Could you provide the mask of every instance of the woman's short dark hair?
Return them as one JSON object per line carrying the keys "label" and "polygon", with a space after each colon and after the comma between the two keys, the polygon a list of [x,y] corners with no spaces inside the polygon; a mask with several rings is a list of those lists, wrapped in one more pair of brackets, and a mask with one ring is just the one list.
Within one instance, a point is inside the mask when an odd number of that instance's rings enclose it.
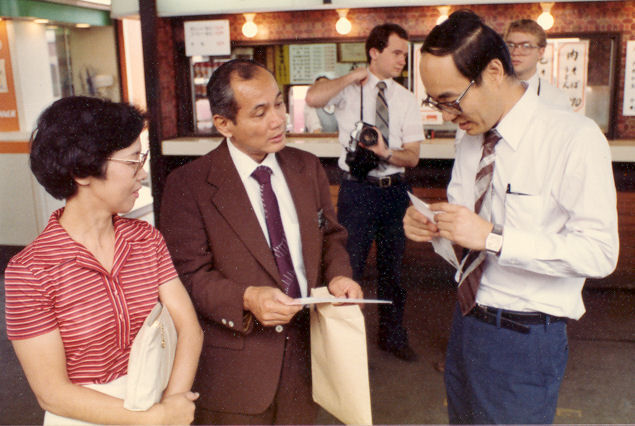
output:
{"label": "woman's short dark hair", "polygon": [[365,42],[365,49],[368,63],[370,64],[371,60],[369,52],[372,48],[376,48],[379,52],[383,52],[388,43],[389,38],[391,34],[396,34],[400,39],[408,40],[408,35],[405,29],[398,25],[393,23],[386,23],[374,27]]}
{"label": "woman's short dark hair", "polygon": [[219,68],[215,70],[210,79],[207,86],[207,96],[210,104],[210,108],[213,115],[217,114],[226,118],[235,123],[238,107],[231,85],[232,76],[235,74],[242,80],[252,80],[258,70],[262,69],[270,73],[268,69],[262,65],[252,60],[244,59],[235,59],[222,64]]}
{"label": "woman's short dark hair", "polygon": [[77,193],[75,178],[96,177],[104,177],[107,159],[116,151],[129,147],[139,136],[145,124],[144,114],[132,105],[102,99],[80,96],[73,96],[63,98],[55,102],[42,112],[38,119],[36,127],[31,136],[30,166],[39,183],[56,199],[68,199]]}
{"label": "woman's short dark hair", "polygon": [[425,40],[420,53],[429,53],[436,56],[445,56],[451,54],[455,65],[461,74],[469,80],[473,80],[480,85],[482,72],[493,59],[500,59],[506,75],[515,76],[513,66],[509,52],[505,43],[501,36],[483,22],[479,16],[468,10],[460,10],[451,14],[448,19],[441,24],[434,27]]}

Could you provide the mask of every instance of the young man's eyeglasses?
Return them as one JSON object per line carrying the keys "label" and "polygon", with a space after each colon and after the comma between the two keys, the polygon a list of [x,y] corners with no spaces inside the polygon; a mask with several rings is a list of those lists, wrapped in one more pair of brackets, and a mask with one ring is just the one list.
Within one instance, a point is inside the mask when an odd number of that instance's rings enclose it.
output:
{"label": "young man's eyeglasses", "polygon": [[521,43],[507,42],[506,43],[510,52],[514,50],[514,49],[518,49],[520,53],[529,53],[531,50],[540,48],[540,46],[534,45],[528,42]]}
{"label": "young man's eyeglasses", "polygon": [[106,159],[112,161],[117,161],[130,164],[134,164],[135,169],[134,174],[136,175],[141,169],[144,165],[147,159],[149,152],[149,151],[144,152],[146,153],[141,153],[139,154],[139,158],[137,160],[125,159],[114,158],[110,157]]}
{"label": "young man's eyeglasses", "polygon": [[473,79],[469,84],[467,88],[462,92],[456,100],[449,102],[439,102],[435,100],[428,95],[427,98],[422,101],[422,106],[428,106],[433,108],[441,112],[446,112],[455,115],[459,115],[463,112],[460,106],[461,101],[475,82]]}

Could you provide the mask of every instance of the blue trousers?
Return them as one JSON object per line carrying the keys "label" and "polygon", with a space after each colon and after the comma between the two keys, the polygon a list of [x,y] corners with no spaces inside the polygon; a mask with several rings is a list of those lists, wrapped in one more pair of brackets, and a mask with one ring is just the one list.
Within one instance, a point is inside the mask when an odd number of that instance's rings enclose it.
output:
{"label": "blue trousers", "polygon": [[340,187],[338,199],[338,220],[348,231],[347,248],[355,280],[361,282],[372,241],[376,242],[378,279],[377,287],[378,298],[393,301],[392,305],[379,305],[379,340],[389,346],[396,348],[407,344],[407,332],[402,326],[406,292],[400,285],[400,276],[405,243],[405,237],[402,221],[409,203],[407,193],[409,185],[401,184],[383,188],[364,182],[344,180]]}
{"label": "blue trousers", "polygon": [[454,315],[445,366],[445,380],[448,404],[449,422],[455,424],[537,424],[552,423],[555,415],[559,388],[563,377],[568,355],[568,344],[566,332],[566,322],[562,321],[543,325],[530,325],[530,334],[525,334],[488,324],[470,316],[463,317],[457,305]]}

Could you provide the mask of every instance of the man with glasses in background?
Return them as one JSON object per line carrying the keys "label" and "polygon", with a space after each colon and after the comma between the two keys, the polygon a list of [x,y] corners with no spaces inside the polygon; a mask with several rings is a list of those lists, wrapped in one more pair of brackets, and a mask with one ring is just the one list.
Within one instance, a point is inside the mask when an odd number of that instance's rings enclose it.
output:
{"label": "man with glasses in background", "polygon": [[466,10],[456,12],[429,33],[421,49],[420,74],[428,95],[425,103],[442,112],[444,120],[456,123],[465,134],[457,141],[452,177],[447,192],[449,202],[430,204],[435,220],[429,221],[413,207],[408,208],[404,221],[405,236],[415,241],[424,242],[441,236],[464,248],[466,253],[456,276],[458,303],[453,318],[445,365],[445,379],[450,423],[492,424],[497,423],[524,424],[554,422],[558,394],[568,357],[567,320],[580,318],[585,312],[581,292],[586,277],[601,278],[611,273],[617,264],[618,248],[616,197],[609,146],[597,124],[585,116],[541,103],[537,95],[515,76],[509,52],[502,38],[475,14]]}
{"label": "man with glasses in background", "polygon": [[539,77],[537,71],[537,64],[543,57],[547,43],[546,35],[541,26],[534,21],[529,19],[523,19],[512,22],[506,30],[504,38],[510,52],[514,70],[519,79],[527,83],[530,90],[534,91],[538,95],[540,100],[548,104],[567,110],[571,110],[571,104],[567,95],[559,89],[553,86],[547,81]]}

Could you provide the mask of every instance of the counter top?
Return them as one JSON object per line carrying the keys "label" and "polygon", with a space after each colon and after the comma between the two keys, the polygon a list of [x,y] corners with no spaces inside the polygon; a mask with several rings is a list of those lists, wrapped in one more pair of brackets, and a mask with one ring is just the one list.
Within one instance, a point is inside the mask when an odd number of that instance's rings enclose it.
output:
{"label": "counter top", "polygon": [[[219,145],[223,137],[181,137],[162,141],[162,155],[177,156],[199,156],[205,154]],[[340,155],[341,147],[337,138],[333,137],[306,137],[288,136],[286,145],[310,152],[319,157],[326,158],[336,158]],[[454,159],[454,139],[439,138],[426,140],[421,144],[420,159]],[[635,140],[615,140],[609,141],[613,162],[635,162]]]}

